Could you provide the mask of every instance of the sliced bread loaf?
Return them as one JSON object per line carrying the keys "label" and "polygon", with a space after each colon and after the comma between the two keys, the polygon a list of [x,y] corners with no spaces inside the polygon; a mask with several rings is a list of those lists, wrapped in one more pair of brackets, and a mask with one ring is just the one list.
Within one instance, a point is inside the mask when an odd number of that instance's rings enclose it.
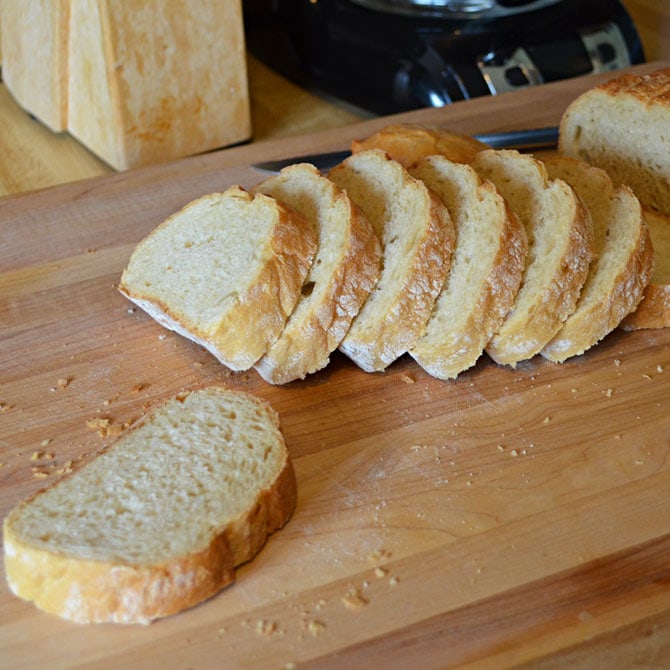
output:
{"label": "sliced bread loaf", "polygon": [[363,369],[370,372],[383,370],[401,355],[413,348],[424,329],[449,270],[454,238],[453,222],[444,203],[419,180],[411,176],[404,167],[381,150],[371,149],[353,155],[330,172],[329,177],[353,199],[366,215],[382,243],[382,269],[378,282],[351,325],[339,348]]}
{"label": "sliced bread loaf", "polygon": [[550,180],[543,164],[532,156],[513,150],[488,150],[478,154],[472,164],[482,177],[493,182],[524,226],[527,234],[529,245],[522,283],[513,307],[487,346],[486,351],[496,362],[513,366],[537,354],[558,331],[567,317],[573,312],[582,287],[587,277],[592,256],[592,226],[589,213],[571,187],[562,180]]}
{"label": "sliced bread loaf", "polygon": [[172,398],[125,433],[102,454],[77,471],[15,508],[3,521],[5,570],[12,592],[49,612],[80,623],[146,623],[200,603],[234,580],[236,566],[252,558],[262,547],[269,533],[285,524],[296,504],[296,481],[275,411],[255,397],[215,386]]}
{"label": "sliced bread loaf", "polygon": [[644,209],[644,217],[648,227],[654,252],[654,267],[650,282],[644,289],[643,297],[636,310],[625,318],[621,325],[624,330],[650,329],[670,327],[670,217],[649,209]]}
{"label": "sliced bread loaf", "polygon": [[442,379],[455,378],[459,373],[475,364],[513,304],[521,282],[527,250],[527,242],[525,230],[491,182],[483,182],[471,167],[453,162],[441,156],[430,156],[421,161],[409,171],[442,198],[449,210],[455,227],[456,239],[449,276],[438,298],[424,333],[409,354],[430,374]]}
{"label": "sliced bread loaf", "polygon": [[583,93],[568,106],[561,120],[559,135],[559,149],[561,153],[586,161],[607,171],[616,184],[628,184],[643,204],[670,215],[670,134],[667,129],[670,122],[670,68],[664,68],[644,75],[625,74]]}
{"label": "sliced bread loaf", "polygon": [[624,317],[636,308],[650,279],[653,267],[653,252],[648,230],[639,200],[628,186],[621,186],[615,189],[607,173],[578,160],[565,157],[555,157],[544,162],[551,178],[562,179],[572,186],[589,210],[593,224],[595,257],[575,310],[566,320],[558,332],[541,352],[549,360],[560,362],[584,352],[617,327]]}
{"label": "sliced bread loaf", "polygon": [[279,335],[296,304],[316,250],[316,235],[311,225],[303,216],[272,198],[262,194],[252,195],[238,186],[232,186],[223,193],[209,194],[190,203],[164,222],[136,247],[121,278],[119,290],[163,325],[204,346],[225,365],[234,370],[248,369],[260,358]]}
{"label": "sliced bread loaf", "polygon": [[330,353],[337,348],[379,277],[382,245],[367,219],[346,193],[308,164],[296,164],[283,169],[280,174],[264,181],[255,190],[276,198],[300,213],[313,224],[318,237],[317,253],[303,288],[302,295],[279,337],[255,365],[256,370],[268,383],[281,384],[302,378],[328,365]]}
{"label": "sliced bread loaf", "polygon": [[383,150],[400,163],[407,167],[415,163],[422,158],[431,155],[442,155],[455,162],[464,163],[469,163],[479,151],[490,147],[472,137],[453,133],[439,127],[408,123],[387,125],[367,138],[353,141],[350,147],[353,153],[375,148]]}

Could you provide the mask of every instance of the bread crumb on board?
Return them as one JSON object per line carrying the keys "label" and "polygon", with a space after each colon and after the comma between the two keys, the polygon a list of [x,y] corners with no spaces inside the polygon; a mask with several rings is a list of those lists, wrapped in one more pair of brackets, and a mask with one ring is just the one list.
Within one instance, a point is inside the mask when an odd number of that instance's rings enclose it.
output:
{"label": "bread crumb on board", "polygon": [[368,600],[362,596],[357,589],[353,588],[348,591],[346,595],[341,598],[342,603],[349,609],[359,609],[364,606],[368,604]]}
{"label": "bread crumb on board", "polygon": [[320,634],[326,627],[324,623],[318,620],[313,619],[305,622],[305,628],[312,636],[316,636]]}

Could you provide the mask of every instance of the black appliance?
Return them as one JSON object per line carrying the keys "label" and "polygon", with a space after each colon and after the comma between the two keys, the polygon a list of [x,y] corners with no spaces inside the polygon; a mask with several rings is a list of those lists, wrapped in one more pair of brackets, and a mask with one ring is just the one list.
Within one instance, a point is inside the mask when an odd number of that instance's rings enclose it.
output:
{"label": "black appliance", "polygon": [[304,86],[316,89],[376,114],[387,114],[425,107],[436,107],[479,96],[491,95],[584,74],[614,70],[644,61],[643,48],[632,20],[620,0],[243,0],[247,45],[256,57],[283,75]]}

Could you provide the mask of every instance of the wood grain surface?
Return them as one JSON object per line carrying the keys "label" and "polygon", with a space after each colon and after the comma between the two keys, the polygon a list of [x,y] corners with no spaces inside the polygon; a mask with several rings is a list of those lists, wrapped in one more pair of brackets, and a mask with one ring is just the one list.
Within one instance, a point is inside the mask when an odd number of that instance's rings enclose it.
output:
{"label": "wood grain surface", "polygon": [[115,286],[135,244],[167,216],[194,197],[238,183],[249,187],[265,176],[250,166],[254,161],[342,147],[391,121],[404,120],[434,123],[468,133],[556,124],[569,101],[603,77],[572,80],[516,93],[235,148],[159,166],[81,181],[0,200],[0,511],[3,517],[17,502],[89,460],[113,439],[92,420],[105,419],[114,433],[178,390],[214,383],[249,391],[269,401],[277,409],[298,476],[299,502],[294,516],[253,561],[239,570],[236,583],[199,607],[145,627],[77,626],[42,613],[0,586],[0,665],[4,668],[175,668],[512,667],[664,667],[670,648],[670,330],[615,332],[587,354],[557,366],[538,357],[513,369],[498,366],[486,357],[452,383],[431,379],[407,356],[381,374],[366,374],[337,353],[324,371],[284,387],[269,386],[254,373],[230,373],[202,349],[160,326],[120,296]]}

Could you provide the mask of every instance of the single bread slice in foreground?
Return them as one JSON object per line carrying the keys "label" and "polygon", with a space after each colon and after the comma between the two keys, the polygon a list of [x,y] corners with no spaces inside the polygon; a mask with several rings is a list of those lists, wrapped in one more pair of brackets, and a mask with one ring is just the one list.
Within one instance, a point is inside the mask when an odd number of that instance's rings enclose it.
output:
{"label": "single bread slice in foreground", "polygon": [[275,197],[303,215],[315,228],[318,241],[317,253],[305,282],[300,299],[280,335],[254,367],[265,380],[274,384],[282,384],[299,379],[328,365],[331,352],[336,350],[380,275],[381,246],[378,238],[364,214],[343,191],[310,164],[296,164],[283,169],[279,174],[262,182],[255,190]]}
{"label": "single bread slice in foreground", "polygon": [[625,318],[621,325],[622,330],[654,329],[670,327],[670,217],[649,209],[644,209],[644,217],[648,227],[654,251],[654,269],[649,284],[645,287],[642,299],[636,310]]}
{"label": "single bread slice in foreground", "polygon": [[560,122],[559,137],[559,149],[561,153],[583,160],[605,170],[616,183],[629,185],[644,205],[670,215],[670,134],[668,128],[670,121],[670,68],[663,68],[647,74],[624,74],[587,91],[575,99],[567,108]]}
{"label": "single bread slice in foreground", "polygon": [[209,598],[234,580],[234,567],[252,558],[262,547],[269,533],[281,527],[293,512],[296,501],[295,476],[274,410],[255,397],[216,386],[178,395],[148,415],[96,459],[14,509],[4,521],[5,572],[12,591],[47,612],[81,623],[144,623],[173,614]]}
{"label": "single bread slice in foreground", "polygon": [[252,195],[238,186],[232,186],[223,193],[209,194],[190,203],[164,222],[137,246],[121,278],[119,290],[163,325],[204,346],[225,365],[234,370],[247,370],[264,354],[271,343],[277,338],[294,308],[316,251],[316,234],[304,217],[276,200],[263,194]]}
{"label": "single bread slice in foreground", "polygon": [[514,306],[485,350],[496,362],[513,366],[537,354],[558,331],[567,317],[573,312],[582,287],[587,277],[592,256],[592,225],[588,211],[570,186],[562,180],[549,180],[545,166],[532,156],[513,150],[489,150],[479,153],[472,164],[482,177],[491,180],[496,186],[526,229],[529,245],[523,279]]}
{"label": "single bread slice in foreground", "polygon": [[410,172],[443,199],[451,214],[456,233],[456,241],[449,276],[438,298],[425,331],[410,354],[428,373],[442,379],[452,379],[475,363],[513,305],[521,282],[527,250],[526,232],[493,184],[482,181],[471,167],[453,162],[441,156],[430,156],[420,161]]}
{"label": "single bread slice in foreground", "polygon": [[562,179],[572,186],[589,210],[593,224],[595,257],[574,312],[567,318],[559,331],[541,352],[549,361],[560,362],[583,353],[598,342],[619,325],[624,317],[636,308],[650,279],[653,268],[654,256],[648,229],[639,200],[628,186],[615,187],[606,172],[580,161],[566,157],[555,157],[544,162],[550,177]]}
{"label": "single bread slice in foreground", "polygon": [[411,176],[404,167],[381,150],[371,149],[353,155],[330,172],[329,177],[353,199],[366,215],[382,243],[382,268],[379,280],[346,334],[339,348],[366,372],[382,371],[400,356],[413,348],[424,329],[449,270],[454,240],[453,222],[444,203],[419,180]]}
{"label": "single bread slice in foreground", "polygon": [[439,127],[408,123],[387,125],[372,135],[362,140],[354,140],[351,145],[352,154],[374,148],[383,150],[392,158],[406,167],[411,166],[422,158],[432,155],[441,155],[455,162],[462,163],[469,163],[478,152],[491,147],[472,137],[453,133]]}

